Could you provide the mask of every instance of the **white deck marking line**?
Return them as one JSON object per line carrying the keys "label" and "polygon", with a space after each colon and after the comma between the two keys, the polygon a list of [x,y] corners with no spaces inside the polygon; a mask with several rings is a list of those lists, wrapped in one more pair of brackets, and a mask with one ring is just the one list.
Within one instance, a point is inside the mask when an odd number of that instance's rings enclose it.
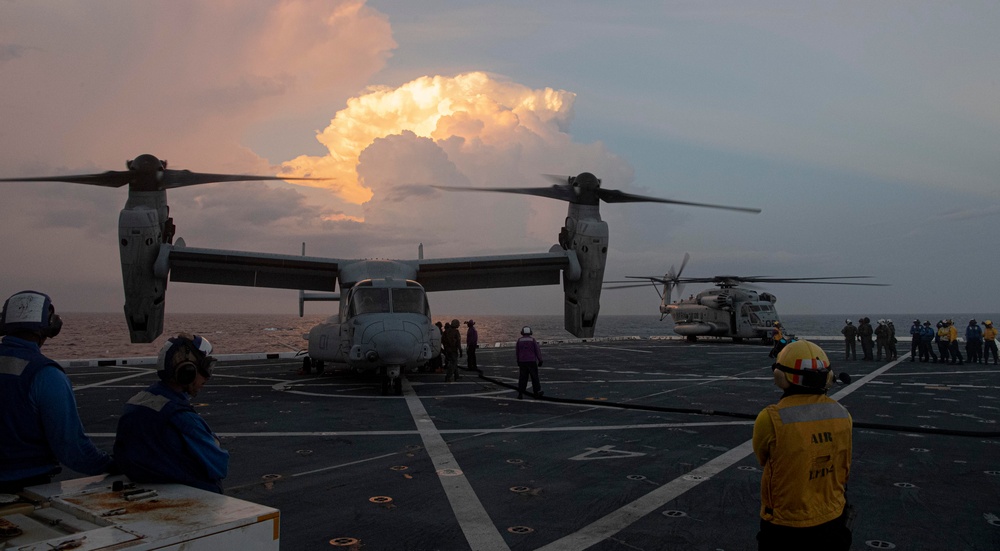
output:
{"label": "white deck marking line", "polygon": [[[679,477],[575,532],[540,548],[535,551],[581,551],[606,540],[645,516],[720,472],[745,458],[753,453],[751,439],[728,451],[684,475]],[[901,361],[897,359],[857,381],[831,397],[836,399],[844,397]]]}
{"label": "white deck marking line", "polygon": [[891,362],[856,381],[832,395],[829,396],[838,401],[852,393],[863,385],[871,381],[875,378],[883,374],[884,372],[900,363],[904,359],[910,355],[905,353],[903,356],[892,362]]}
{"label": "white deck marking line", "polygon": [[752,439],[726,452],[705,464],[641,497],[570,535],[564,537],[538,549],[537,551],[579,551],[600,543],[674,499],[737,462],[752,454]]}
{"label": "white deck marking line", "polygon": [[[438,476],[457,520],[471,548],[480,551],[511,551],[473,489],[466,476],[463,474],[459,476]],[[426,450],[436,470],[440,472],[444,469],[459,469],[458,463],[418,397],[404,377],[403,382],[404,396]]]}
{"label": "white deck marking line", "polygon": [[[717,382],[739,380],[739,376],[759,370],[761,368],[753,368],[748,370],[741,372],[731,376],[719,376],[715,378],[707,378],[701,377],[691,380],[699,380],[697,383],[683,386],[629,399],[623,403],[628,403],[659,396],[682,390]],[[688,382],[684,379],[674,381],[664,380],[668,382]]]}
{"label": "white deck marking line", "polygon": [[[544,427],[524,427],[452,429],[438,430],[439,434],[455,435],[506,434],[560,432],[586,432],[591,431],[663,429],[678,428],[753,425],[753,420],[739,421],[700,422],[696,423],[664,423],[631,425]],[[377,437],[388,436],[402,436],[420,434],[419,430],[386,430],[384,431],[324,431],[302,432],[252,432],[248,433],[226,432],[215,433],[220,437],[231,438],[256,438],[294,437],[369,436]],[[100,433],[86,432],[88,438],[114,438],[116,433]]]}
{"label": "white deck marking line", "polygon": [[291,477],[295,477],[312,474],[363,463],[388,457],[394,456],[399,454],[399,451],[369,458],[346,463],[322,468],[290,475]]}
{"label": "white deck marking line", "polygon": [[605,350],[617,350],[633,352],[640,353],[653,354],[653,351],[641,350],[633,349],[629,348],[615,347],[604,346],[586,345],[581,346],[587,348],[597,348]]}
{"label": "white deck marking line", "polygon": [[97,387],[102,387],[108,384],[144,376],[151,372],[155,372],[155,369],[143,369],[142,372],[124,376],[109,380],[85,385],[76,386],[72,387],[74,391],[82,390]]}

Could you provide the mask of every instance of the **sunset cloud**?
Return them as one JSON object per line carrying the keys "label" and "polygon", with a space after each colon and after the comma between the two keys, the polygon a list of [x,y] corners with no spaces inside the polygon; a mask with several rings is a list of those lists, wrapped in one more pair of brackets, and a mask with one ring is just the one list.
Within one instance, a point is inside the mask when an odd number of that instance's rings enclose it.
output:
{"label": "sunset cloud", "polygon": [[456,140],[460,145],[452,151],[458,154],[482,154],[484,149],[502,151],[527,145],[567,143],[564,131],[571,117],[574,93],[550,88],[535,89],[493,77],[482,71],[452,76],[424,76],[394,88],[379,86],[347,101],[347,107],[337,112],[328,126],[316,137],[330,152],[323,156],[300,156],[283,164],[291,173],[323,175],[336,178],[335,191],[348,202],[360,204],[372,199],[372,188],[379,183],[363,181],[355,171],[362,152],[378,139],[408,133],[416,137],[427,138],[438,144]]}

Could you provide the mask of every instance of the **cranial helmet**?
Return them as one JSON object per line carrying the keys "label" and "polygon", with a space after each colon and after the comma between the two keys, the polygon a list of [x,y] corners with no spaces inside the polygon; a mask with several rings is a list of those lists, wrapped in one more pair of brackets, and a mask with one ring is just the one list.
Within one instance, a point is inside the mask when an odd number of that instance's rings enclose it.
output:
{"label": "cranial helmet", "polygon": [[187,385],[194,381],[196,373],[201,373],[206,379],[211,377],[211,373],[216,360],[210,355],[213,349],[212,345],[207,339],[196,335],[192,336],[183,333],[166,341],[160,351],[157,360],[157,374],[162,381]]}
{"label": "cranial helmet", "polygon": [[521,334],[524,335],[532,335],[532,331],[530,327],[528,326],[523,326],[521,330]]}
{"label": "cranial helmet", "polygon": [[56,313],[49,296],[43,293],[27,290],[12,295],[5,301],[0,318],[0,334],[6,335],[22,331],[34,333],[43,338],[50,338],[58,335],[62,326],[62,320]]}
{"label": "cranial helmet", "polygon": [[810,341],[800,340],[785,346],[779,354],[773,368],[783,372],[786,379],[791,384],[808,388],[819,389],[827,388],[832,382],[833,376],[827,355],[820,347]]}
{"label": "cranial helmet", "polygon": [[452,326],[450,327],[458,328],[460,325],[460,321],[457,319],[453,319],[450,324]]}

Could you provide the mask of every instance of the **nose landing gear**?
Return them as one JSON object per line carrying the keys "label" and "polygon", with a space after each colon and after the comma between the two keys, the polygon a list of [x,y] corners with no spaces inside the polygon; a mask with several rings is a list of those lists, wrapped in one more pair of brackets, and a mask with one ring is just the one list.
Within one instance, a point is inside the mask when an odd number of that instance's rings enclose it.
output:
{"label": "nose landing gear", "polygon": [[398,366],[382,366],[379,370],[379,374],[381,386],[381,393],[383,396],[391,394],[399,396],[402,395],[402,379],[401,368]]}

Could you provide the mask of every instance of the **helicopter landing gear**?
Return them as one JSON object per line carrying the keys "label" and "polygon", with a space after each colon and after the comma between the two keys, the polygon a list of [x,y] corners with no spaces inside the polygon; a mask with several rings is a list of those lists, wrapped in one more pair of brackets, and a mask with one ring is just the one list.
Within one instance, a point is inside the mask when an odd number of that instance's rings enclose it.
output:
{"label": "helicopter landing gear", "polygon": [[741,337],[733,337],[732,339],[733,343],[734,343],[738,344],[743,342],[743,338]]}
{"label": "helicopter landing gear", "polygon": [[389,395],[390,391],[397,396],[402,395],[402,377],[400,368],[397,366],[382,366],[379,370],[380,386],[382,396]]}
{"label": "helicopter landing gear", "polygon": [[693,335],[688,335],[686,338],[687,342],[694,343],[698,341],[698,340],[697,336]]}
{"label": "helicopter landing gear", "polygon": [[310,374],[315,366],[316,374],[320,375],[324,373],[325,366],[323,360],[314,360],[307,356],[303,358],[303,362],[301,370],[301,374]]}

